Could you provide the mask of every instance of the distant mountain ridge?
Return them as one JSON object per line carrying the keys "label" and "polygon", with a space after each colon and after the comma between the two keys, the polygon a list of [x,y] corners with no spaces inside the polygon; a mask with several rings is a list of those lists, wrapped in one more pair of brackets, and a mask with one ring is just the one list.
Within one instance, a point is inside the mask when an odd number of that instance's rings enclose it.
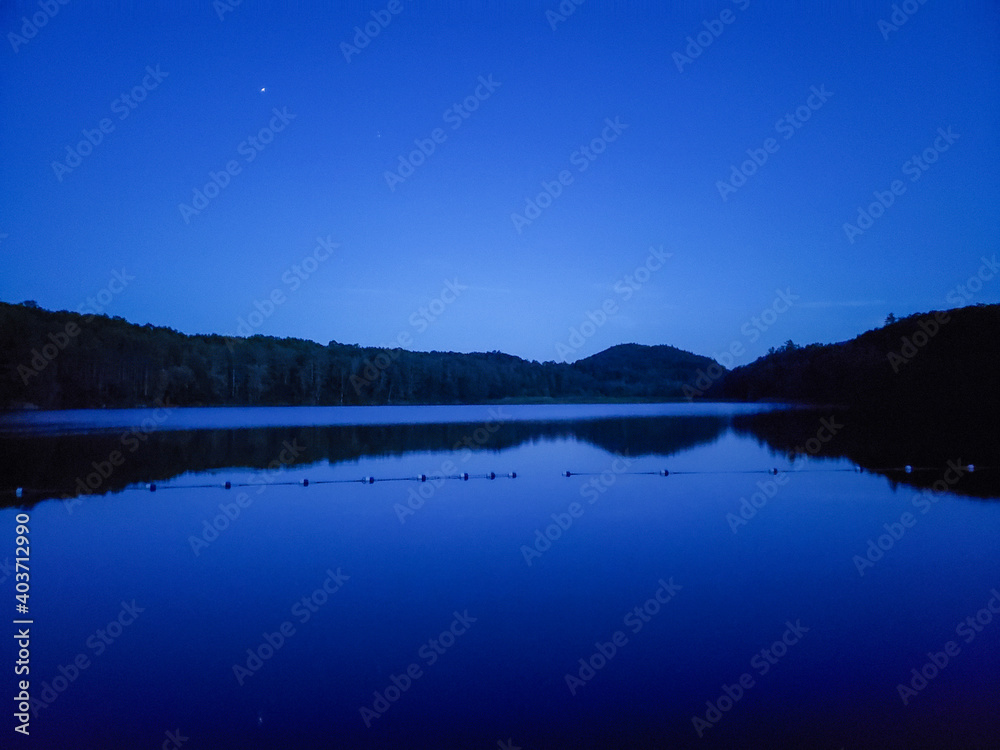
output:
{"label": "distant mountain ridge", "polygon": [[79,408],[139,406],[167,402],[177,405],[348,405],[489,402],[507,400],[673,399],[684,397],[683,388],[715,361],[671,346],[620,345],[574,363],[535,362],[499,352],[472,353],[420,352],[349,345],[332,341],[326,346],[307,340],[258,335],[236,339],[215,335],[186,335],[168,328],[128,323],[123,318],[44,310],[33,305],[0,303],[0,408]]}
{"label": "distant mountain ridge", "polygon": [[846,405],[873,417],[900,420],[919,414],[923,420],[988,427],[1000,418],[1000,305],[981,305],[913,315],[839,343],[798,346],[790,342],[751,363],[728,372],[712,359],[667,345],[619,344],[570,364],[528,361],[502,352],[418,352],[264,336],[236,339],[215,335],[186,335],[168,328],[128,323],[123,318],[44,310],[31,304],[0,304],[0,408],[74,408],[129,407],[167,402],[177,405],[351,405],[490,402],[505,401],[671,400],[693,397],[742,401],[769,400]]}
{"label": "distant mountain ridge", "polygon": [[689,384],[697,379],[699,370],[716,364],[711,358],[691,353],[669,345],[645,345],[628,343],[613,346],[600,352],[574,362],[573,367],[599,380],[632,385],[644,384],[655,387],[675,383]]}

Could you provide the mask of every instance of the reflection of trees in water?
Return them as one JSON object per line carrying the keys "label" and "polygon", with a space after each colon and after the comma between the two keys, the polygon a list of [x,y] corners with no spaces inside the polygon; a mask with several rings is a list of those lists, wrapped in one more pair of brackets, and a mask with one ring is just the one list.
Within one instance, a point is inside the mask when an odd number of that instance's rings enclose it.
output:
{"label": "reflection of trees in water", "polygon": [[[729,427],[777,454],[791,457],[817,435],[821,420],[833,412],[792,409],[731,416],[654,417],[545,422],[504,422],[491,434],[482,423],[454,424],[413,424],[152,432],[143,443],[132,438],[124,445],[119,433],[102,434],[0,438],[0,450],[8,459],[0,471],[0,490],[22,487],[50,490],[45,496],[26,495],[24,502],[55,496],[79,494],[78,480],[96,472],[93,463],[104,464],[116,450],[125,460],[94,490],[95,494],[119,490],[135,482],[164,481],[181,474],[229,468],[248,471],[265,469],[279,458],[285,441],[305,447],[295,465],[306,465],[323,461],[336,464],[368,457],[400,456],[408,453],[456,450],[497,451],[533,442],[572,439],[589,443],[608,452],[632,455],[670,455],[717,440]],[[846,458],[872,471],[878,470],[892,481],[927,488],[942,475],[931,471],[908,474],[883,470],[904,465],[943,467],[949,459],[986,466],[1000,466],[1000,442],[995,433],[987,435],[967,430],[933,431],[866,419],[861,413],[836,412],[836,420],[845,426],[814,455],[819,458]],[[976,496],[1000,496],[1000,472],[980,471],[962,479],[953,491]],[[6,504],[17,502],[10,491],[2,494]]]}
{"label": "reflection of trees in water", "polygon": [[[482,423],[456,424],[414,424],[150,432],[144,442],[132,436],[123,442],[121,433],[0,438],[0,449],[9,459],[0,471],[0,489],[21,487],[51,491],[42,497],[80,494],[78,481],[96,473],[95,462],[107,470],[113,453],[120,452],[125,460],[98,485],[95,494],[118,490],[138,482],[163,481],[184,473],[226,468],[263,470],[277,460],[286,442],[305,447],[296,465],[306,465],[321,461],[335,464],[367,457],[401,456],[407,453],[472,449],[496,451],[538,441],[572,439],[588,442],[607,451],[631,455],[668,455],[715,440],[728,428],[728,417],[703,416],[695,417],[658,417],[548,422],[512,421],[503,423],[491,434]],[[12,493],[4,498],[12,502]]]}
{"label": "reflection of trees in water", "polygon": [[[863,411],[794,409],[739,415],[732,417],[732,429],[737,434],[755,439],[759,444],[777,454],[789,457],[807,453],[803,448],[811,438],[815,438],[821,426],[821,419],[833,415],[843,427],[813,455],[819,458],[846,458],[868,470],[885,475],[893,483],[925,488],[942,478],[948,461],[979,465],[985,469],[963,478],[951,491],[978,497],[1000,497],[1000,472],[984,468],[1000,466],[1000,436],[996,429],[986,430],[966,422],[960,426],[937,421],[932,427],[920,415],[894,420],[868,417]],[[911,473],[885,470],[907,466],[919,467],[940,467],[941,471],[922,471]]]}

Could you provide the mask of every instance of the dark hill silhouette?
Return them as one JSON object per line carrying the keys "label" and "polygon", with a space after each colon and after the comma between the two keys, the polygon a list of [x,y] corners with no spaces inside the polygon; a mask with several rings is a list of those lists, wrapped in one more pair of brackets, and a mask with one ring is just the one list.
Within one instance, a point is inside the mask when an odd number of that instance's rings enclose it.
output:
{"label": "dark hill silhouette", "polygon": [[[1000,479],[996,468],[1000,463],[1000,305],[981,305],[912,315],[841,343],[800,347],[790,343],[760,359],[725,374],[707,396],[747,401],[761,399],[845,406],[841,409],[822,410],[821,415],[834,415],[843,428],[814,455],[849,458],[858,465],[885,474],[891,481],[925,488],[935,486],[949,461],[961,465],[971,463],[988,470],[968,474],[962,481],[961,494],[996,498]],[[755,437],[776,453],[791,456],[802,453],[821,425],[814,410],[783,410],[733,417],[734,430]],[[904,466],[943,468],[906,474]]]}
{"label": "dark hill silhouette", "polygon": [[1000,391],[997,386],[1000,373],[1000,305],[980,305],[950,310],[915,314],[841,343],[800,347],[790,344],[749,364],[727,372],[710,395],[737,400],[778,400],[845,405],[874,421],[981,427],[995,433],[1000,410]]}
{"label": "dark hill silhouette", "polygon": [[186,335],[165,327],[133,325],[122,318],[47,311],[29,303],[15,305],[0,303],[0,407],[21,408],[28,405],[48,409],[142,406],[165,402],[180,406],[211,405],[356,405],[414,403],[480,403],[511,399],[530,400],[659,399],[682,398],[682,386],[697,379],[697,370],[712,364],[712,360],[667,346],[623,345],[573,364],[529,361],[503,353],[412,352],[399,349],[382,349],[330,342],[327,346],[301,339],[261,336],[234,339],[216,335]]}
{"label": "dark hill silhouette", "polygon": [[[165,401],[175,405],[337,405],[420,403],[478,403],[511,400],[681,399],[706,371],[720,372],[712,359],[664,345],[621,344],[571,364],[529,361],[503,353],[414,352],[263,336],[232,339],[217,335],[186,335],[165,327],[135,325],[120,318],[47,311],[29,303],[0,305],[0,407],[78,408],[143,406]],[[841,343],[801,347],[791,344],[716,378],[704,398],[739,400],[775,400],[844,405],[873,420],[958,425],[993,430],[1000,413],[1000,394],[996,386],[1000,364],[1000,305],[980,305],[910,316]]]}
{"label": "dark hill silhouette", "polygon": [[644,395],[654,397],[659,393],[676,391],[676,385],[689,383],[697,379],[697,371],[713,364],[713,360],[666,345],[649,346],[630,343],[614,346],[574,363],[574,368],[611,387],[617,395]]}

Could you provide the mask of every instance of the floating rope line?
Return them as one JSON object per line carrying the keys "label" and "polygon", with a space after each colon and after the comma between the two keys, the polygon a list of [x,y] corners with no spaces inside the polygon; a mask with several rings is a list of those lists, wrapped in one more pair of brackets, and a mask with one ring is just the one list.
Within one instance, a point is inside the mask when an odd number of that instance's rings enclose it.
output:
{"label": "floating rope line", "polygon": [[[294,481],[264,482],[268,485],[309,487],[311,485],[334,484],[373,484],[377,482],[408,481],[426,482],[426,481],[483,479],[494,480],[498,478],[517,478],[517,472],[502,474],[492,472],[482,474],[432,475],[421,474],[410,477],[391,477],[377,478],[373,476],[366,476],[359,479],[332,479],[311,481],[307,478]],[[227,481],[221,484],[175,485],[169,484],[160,486],[155,483],[147,483],[141,486],[129,486],[122,489],[129,490],[147,490],[153,493],[159,489],[173,489],[220,488],[228,490],[234,487],[241,487],[262,486],[262,482],[235,482]]]}
{"label": "floating rope line", "polygon": [[564,471],[562,475],[565,477],[578,476],[600,476],[605,473],[612,473],[616,475],[650,475],[667,477],[671,475],[721,474],[764,474],[775,475],[779,473],[779,468],[764,470],[710,470],[702,471],[670,471],[665,469],[657,471],[615,472],[609,469],[602,472],[590,472]]}
{"label": "floating rope line", "polygon": [[[951,467],[914,467],[910,465],[899,467],[874,468],[866,469],[858,464],[851,468],[782,469],[776,468],[756,470],[732,470],[672,471],[665,469],[653,471],[619,472],[608,469],[602,472],[593,472],[567,471],[562,472],[562,477],[583,476],[600,476],[606,473],[611,473],[615,475],[650,475],[667,477],[671,475],[726,474],[760,474],[777,475],[781,473],[813,473],[828,472],[877,473],[892,473],[943,472],[951,470]],[[977,467],[971,463],[960,468],[969,473],[993,470],[998,467]]]}
{"label": "floating rope line", "polygon": [[[373,484],[377,482],[419,482],[453,480],[467,481],[477,479],[517,478],[517,471],[499,474],[494,472],[479,474],[432,475],[422,474],[403,477],[382,477],[366,476],[354,479],[328,479],[311,481],[307,478],[293,481],[222,482],[199,484],[168,484],[160,485],[154,482],[126,486],[120,490],[142,490],[153,492],[162,489],[231,489],[235,487],[254,487],[266,485],[289,486],[304,486],[330,484]],[[610,469],[601,472],[564,470],[561,475],[567,478],[575,476],[601,476],[607,473],[618,475],[651,476],[730,474],[764,474],[771,475],[799,473],[842,472],[884,474],[898,473],[909,474],[931,472],[941,473],[956,469],[969,473],[999,470],[998,466],[979,466],[969,464],[962,466],[930,467],[915,467],[911,465],[895,467],[865,468],[859,465],[847,468],[782,469],[774,467],[768,469],[671,471],[666,469],[651,471],[615,472]],[[0,494],[12,494],[18,499],[36,495],[53,497],[70,494],[63,491],[19,487],[0,489]]]}

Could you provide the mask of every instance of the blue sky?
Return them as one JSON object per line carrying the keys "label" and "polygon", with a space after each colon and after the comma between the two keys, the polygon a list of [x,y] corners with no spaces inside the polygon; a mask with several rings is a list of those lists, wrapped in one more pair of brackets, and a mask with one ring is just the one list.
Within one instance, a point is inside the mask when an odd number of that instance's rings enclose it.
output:
{"label": "blue sky", "polygon": [[[47,309],[76,309],[92,297],[110,314],[194,333],[252,332],[377,346],[407,338],[417,350],[503,351],[536,360],[583,357],[620,342],[665,343],[711,356],[741,342],[743,363],[784,342],[840,341],[881,323],[884,317],[953,306],[945,300],[998,251],[1000,14],[994,3],[904,3],[915,12],[892,30],[892,2],[836,11],[748,0],[678,4],[584,2],[559,21],[559,3],[338,3],[336,8],[244,2],[239,5],[84,3],[15,3],[0,13],[0,89],[2,301],[34,300]],[[962,297],[970,303],[1000,301],[999,277]],[[844,228],[879,198],[887,204],[861,233]],[[555,195],[530,223],[515,219],[546,187]],[[344,51],[367,22],[380,28],[362,49]],[[213,172],[224,185],[192,213]],[[86,132],[100,142],[75,159]],[[124,269],[132,281],[111,282]]]}

